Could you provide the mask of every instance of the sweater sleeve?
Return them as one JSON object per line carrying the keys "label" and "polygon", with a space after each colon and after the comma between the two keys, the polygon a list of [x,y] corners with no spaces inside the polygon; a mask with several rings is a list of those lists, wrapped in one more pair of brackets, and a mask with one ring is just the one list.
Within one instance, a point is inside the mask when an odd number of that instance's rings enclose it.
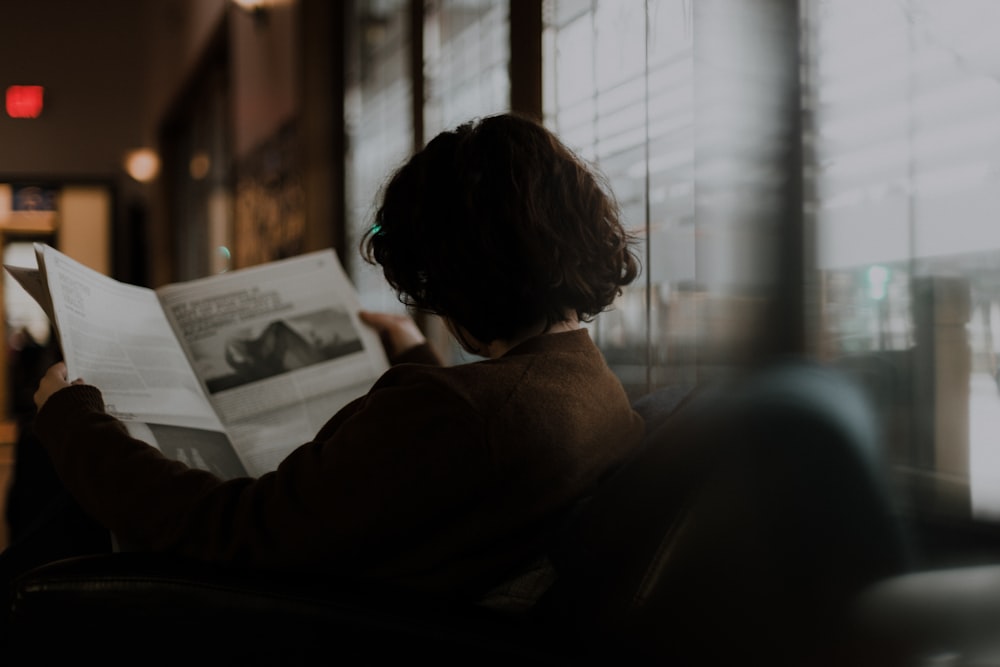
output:
{"label": "sweater sleeve", "polygon": [[[147,507],[149,524],[143,532],[150,534],[160,534],[172,530],[168,498],[174,497],[201,497],[226,483],[209,472],[192,468],[164,456],[158,449],[130,436],[124,424],[105,412],[102,395],[95,386],[75,385],[53,393],[34,419],[34,429],[47,453],[60,480],[88,513],[111,530],[130,532],[130,525],[138,511],[137,499]],[[134,543],[131,535],[126,535],[125,542]],[[229,486],[238,486],[242,482],[236,481]]]}
{"label": "sweater sleeve", "polygon": [[474,410],[455,407],[460,398],[436,383],[423,381],[396,382],[381,382],[365,398],[351,404],[352,415],[338,415],[340,426],[320,440],[301,445],[273,472],[256,479],[224,480],[167,458],[155,448],[130,436],[123,424],[105,412],[99,389],[84,385],[67,387],[53,394],[37,415],[35,428],[63,483],[87,512],[135,548],[173,552],[202,560],[231,562],[262,567],[328,567],[354,554],[378,548],[416,529],[482,487],[491,467],[480,421]]}

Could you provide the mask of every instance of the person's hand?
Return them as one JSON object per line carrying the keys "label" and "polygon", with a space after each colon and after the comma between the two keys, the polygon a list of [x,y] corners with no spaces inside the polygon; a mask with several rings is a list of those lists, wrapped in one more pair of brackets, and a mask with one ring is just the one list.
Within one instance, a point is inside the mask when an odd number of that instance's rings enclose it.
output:
{"label": "person's hand", "polygon": [[407,315],[374,312],[369,311],[360,311],[359,316],[361,321],[376,331],[379,336],[387,354],[391,357],[397,356],[410,349],[426,342],[426,338],[412,318]]}
{"label": "person's hand", "polygon": [[83,379],[77,379],[71,382],[68,379],[66,366],[64,362],[58,362],[49,368],[45,375],[41,378],[38,388],[34,395],[34,400],[36,407],[40,410],[51,395],[63,388],[68,387],[74,384],[83,384]]}

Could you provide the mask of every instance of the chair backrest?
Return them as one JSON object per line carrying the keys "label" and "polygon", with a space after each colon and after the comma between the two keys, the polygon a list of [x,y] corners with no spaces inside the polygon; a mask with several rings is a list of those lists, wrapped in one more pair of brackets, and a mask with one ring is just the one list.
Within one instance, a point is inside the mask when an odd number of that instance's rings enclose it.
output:
{"label": "chair backrest", "polygon": [[678,409],[650,423],[644,447],[581,506],[562,531],[551,556],[559,577],[539,608],[562,621],[567,638],[593,652],[630,653],[703,663],[767,657],[769,664],[801,664],[802,657],[827,650],[842,626],[852,598],[868,584],[908,568],[908,552],[900,524],[893,511],[871,413],[863,395],[844,375],[813,364],[795,362],[773,366],[731,383],[699,391]]}

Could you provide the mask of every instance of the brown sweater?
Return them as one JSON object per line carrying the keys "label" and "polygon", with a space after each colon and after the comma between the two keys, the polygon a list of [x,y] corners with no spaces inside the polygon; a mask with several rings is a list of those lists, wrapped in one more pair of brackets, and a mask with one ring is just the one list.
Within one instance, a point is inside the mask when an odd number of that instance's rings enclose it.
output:
{"label": "brown sweater", "polygon": [[540,553],[546,531],[601,475],[638,445],[643,431],[643,421],[631,408],[625,392],[584,329],[532,338],[497,359],[449,367],[433,366],[429,347],[412,350],[378,380],[370,391],[335,414],[312,441],[293,451],[274,472],[255,479],[223,480],[164,457],[156,449],[129,436],[121,423],[104,412],[102,396],[95,387],[75,385],[54,393],[37,416],[35,428],[62,481],[83,507],[123,540],[141,549],[167,551],[198,559],[272,569],[369,576],[460,599],[475,599]]}

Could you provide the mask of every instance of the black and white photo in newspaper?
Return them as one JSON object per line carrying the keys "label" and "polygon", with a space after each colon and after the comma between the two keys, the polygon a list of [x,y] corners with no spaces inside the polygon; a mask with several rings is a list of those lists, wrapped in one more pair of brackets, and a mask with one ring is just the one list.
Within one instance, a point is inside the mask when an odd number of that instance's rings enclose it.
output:
{"label": "black and white photo in newspaper", "polygon": [[205,391],[250,473],[256,476],[272,469],[296,446],[309,441],[336,411],[365,392],[389,366],[377,334],[358,320],[359,298],[333,250],[324,250],[161,288],[156,293]]}

